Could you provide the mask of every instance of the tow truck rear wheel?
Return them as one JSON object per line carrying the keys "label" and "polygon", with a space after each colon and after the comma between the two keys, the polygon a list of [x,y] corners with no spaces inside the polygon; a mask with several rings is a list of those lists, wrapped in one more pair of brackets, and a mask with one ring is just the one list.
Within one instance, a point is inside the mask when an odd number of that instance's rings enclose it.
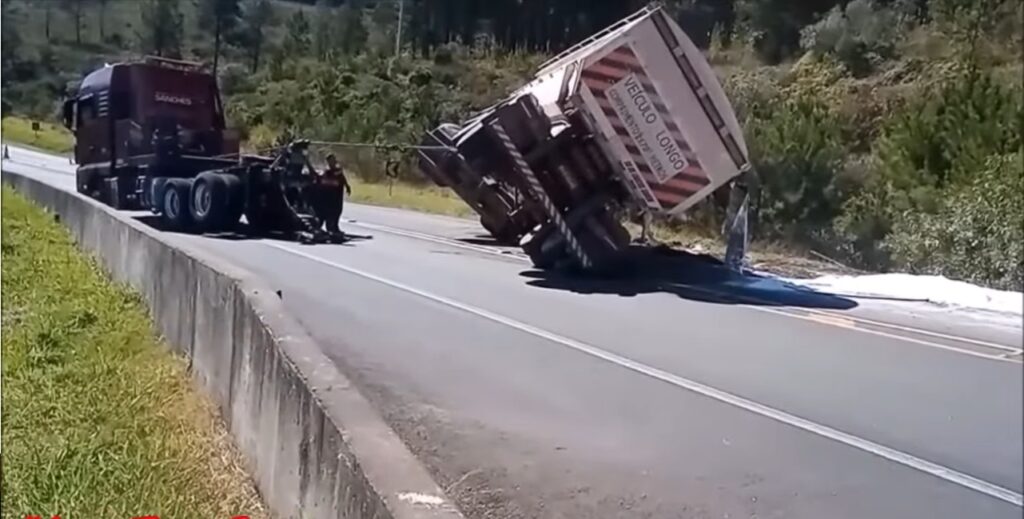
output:
{"label": "tow truck rear wheel", "polygon": [[228,196],[228,209],[224,226],[226,228],[233,228],[238,224],[245,209],[245,194],[243,182],[237,175],[229,174],[222,175],[226,184]]}
{"label": "tow truck rear wheel", "polygon": [[223,230],[227,221],[230,210],[229,189],[228,184],[223,175],[215,173],[201,173],[192,183],[188,200],[189,204],[188,209],[198,229],[204,232],[214,232]]}
{"label": "tow truck rear wheel", "polygon": [[161,211],[165,225],[170,231],[190,231],[193,227],[193,221],[189,206],[189,202],[192,182],[187,179],[172,178],[167,180],[163,187],[161,202]]}

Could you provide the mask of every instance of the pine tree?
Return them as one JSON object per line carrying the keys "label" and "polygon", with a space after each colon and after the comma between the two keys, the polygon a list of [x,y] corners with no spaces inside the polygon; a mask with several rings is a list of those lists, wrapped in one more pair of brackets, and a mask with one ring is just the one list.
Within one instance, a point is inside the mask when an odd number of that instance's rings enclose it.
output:
{"label": "pine tree", "polygon": [[336,15],[337,25],[340,35],[340,47],[347,54],[354,54],[358,53],[364,49],[366,45],[368,34],[365,24],[363,22],[363,8],[361,2],[354,0],[346,4],[339,7]]}
{"label": "pine tree", "polygon": [[338,38],[335,33],[335,30],[333,0],[319,0],[317,4],[315,26],[313,37],[313,41],[314,51],[319,59],[324,60],[328,59],[335,49]]}
{"label": "pine tree", "polygon": [[84,0],[64,0],[63,4],[65,8],[72,17],[75,28],[76,45],[82,43],[81,35],[82,21],[82,11]]}
{"label": "pine tree", "polygon": [[98,4],[98,26],[100,39],[101,43],[106,41],[106,31],[105,33],[106,20],[107,6],[110,0],[97,0]]}
{"label": "pine tree", "polygon": [[283,47],[284,53],[296,56],[304,56],[308,54],[311,46],[310,36],[311,28],[308,20],[303,12],[304,11],[298,10],[286,21],[286,33]]}
{"label": "pine tree", "polygon": [[254,74],[258,71],[265,44],[265,30],[274,23],[274,9],[270,0],[247,0],[242,7],[243,35],[242,39],[250,58],[251,70]]}
{"label": "pine tree", "polygon": [[239,0],[201,0],[199,16],[199,22],[200,28],[212,31],[214,35],[214,55],[213,66],[215,72],[218,66],[222,42],[227,34],[234,30],[237,26],[241,12]]}
{"label": "pine tree", "polygon": [[393,52],[395,31],[397,26],[397,17],[398,15],[397,6],[393,0],[388,1],[378,1],[370,13],[370,19],[373,29],[369,36],[368,43],[371,50],[380,54],[392,54]]}
{"label": "pine tree", "polygon": [[[9,67],[11,63],[21,50],[23,42],[18,24],[12,23],[8,23],[4,31],[0,31],[0,45],[3,49],[3,53],[0,57],[2,61],[3,76],[7,76]],[[10,2],[3,2],[0,6],[0,16],[8,20],[12,20],[12,8]]]}
{"label": "pine tree", "polygon": [[182,54],[183,28],[183,18],[179,0],[144,0],[145,2],[142,7],[140,31],[137,33],[143,52],[174,58],[180,58]]}

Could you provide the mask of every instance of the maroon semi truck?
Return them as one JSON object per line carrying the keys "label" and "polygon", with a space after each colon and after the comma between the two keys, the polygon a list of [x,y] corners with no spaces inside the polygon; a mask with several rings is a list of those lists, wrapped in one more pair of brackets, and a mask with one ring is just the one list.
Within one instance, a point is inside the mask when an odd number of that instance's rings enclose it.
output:
{"label": "maroon semi truck", "polygon": [[64,103],[64,124],[75,134],[76,190],[120,210],[148,210],[160,215],[166,228],[188,232],[219,232],[235,227],[243,216],[252,230],[294,233],[303,241],[323,241],[331,238],[318,231],[320,225],[308,199],[313,178],[305,169],[307,141],[296,141],[282,147],[275,158],[240,154],[238,133],[226,128],[223,106],[215,77],[200,64],[150,57],[141,60],[105,66],[85,76],[76,94]]}

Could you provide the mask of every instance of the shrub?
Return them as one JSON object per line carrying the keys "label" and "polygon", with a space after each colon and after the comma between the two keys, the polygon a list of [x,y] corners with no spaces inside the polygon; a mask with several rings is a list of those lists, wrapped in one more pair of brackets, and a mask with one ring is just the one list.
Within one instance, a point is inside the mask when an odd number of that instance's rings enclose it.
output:
{"label": "shrub", "polygon": [[966,185],[943,197],[935,214],[907,211],[899,215],[891,233],[884,241],[896,265],[916,273],[937,274],[1009,290],[1022,291],[1022,267],[1024,263],[1024,239],[1021,226],[1024,217],[1024,154],[1018,153],[990,156]]}
{"label": "shrub", "polygon": [[[892,120],[879,143],[878,151],[880,176],[904,192],[920,185],[940,189],[950,184],[964,181],[981,168],[984,161],[993,155],[1011,153],[1021,147],[1021,125],[1024,121],[1020,89],[999,84],[990,76],[969,65],[963,72]],[[919,204],[927,201],[911,201]]]}
{"label": "shrub", "polygon": [[777,79],[767,74],[737,74],[726,80],[726,87],[735,105],[748,142],[752,162],[760,177],[756,231],[759,235],[815,243],[821,240],[819,229],[830,227],[854,185],[846,174],[851,136],[850,119],[837,110],[847,90],[842,84],[844,70],[833,62],[807,57],[796,64],[786,76]]}
{"label": "shrub", "polygon": [[745,33],[749,43],[761,58],[768,63],[775,64],[795,54],[800,48],[800,30],[837,4],[837,0],[805,0],[798,2],[787,0],[736,0],[736,10],[741,27],[741,33]]}
{"label": "shrub", "polygon": [[828,225],[838,213],[845,197],[845,190],[840,177],[844,156],[844,125],[826,105],[810,96],[776,100],[770,116],[749,121],[747,126],[753,163],[761,178],[762,188],[759,200],[759,219],[762,228],[761,232],[801,240],[811,238],[814,229]]}
{"label": "shrub", "polygon": [[238,93],[251,91],[253,88],[253,83],[251,80],[251,74],[245,65],[237,63],[227,63],[220,68],[219,73],[219,84],[223,95],[228,96]]}
{"label": "shrub", "polygon": [[836,6],[820,21],[804,28],[801,32],[801,44],[802,48],[820,53],[835,55],[855,76],[864,76],[874,70],[878,63],[891,56],[895,47],[899,19],[895,12],[887,8],[877,6],[870,0],[852,0],[843,8]]}
{"label": "shrub", "polygon": [[1000,85],[973,67],[968,68],[933,90],[925,92],[888,122],[874,148],[872,164],[864,189],[846,203],[842,216],[836,221],[836,232],[845,246],[847,259],[863,267],[884,269],[893,266],[889,248],[882,245],[896,223],[911,214],[934,214],[942,210],[944,200],[972,182],[976,174],[988,167],[991,157],[1016,153],[1022,148],[1021,127],[1024,122],[1020,88]]}

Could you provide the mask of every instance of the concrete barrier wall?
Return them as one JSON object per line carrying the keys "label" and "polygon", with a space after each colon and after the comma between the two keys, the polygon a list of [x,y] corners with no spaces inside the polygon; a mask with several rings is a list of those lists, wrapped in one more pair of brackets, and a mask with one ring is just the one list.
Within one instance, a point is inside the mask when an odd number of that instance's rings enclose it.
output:
{"label": "concrete barrier wall", "polygon": [[18,174],[3,172],[3,181],[54,214],[68,227],[82,248],[96,255],[115,280],[128,283],[145,297],[156,325],[170,346],[188,359],[193,376],[218,405],[264,501],[280,518],[457,519],[461,516],[418,461],[347,378],[331,362],[297,322],[286,314],[278,296],[251,275],[202,251],[174,245],[158,231],[94,201]]}

